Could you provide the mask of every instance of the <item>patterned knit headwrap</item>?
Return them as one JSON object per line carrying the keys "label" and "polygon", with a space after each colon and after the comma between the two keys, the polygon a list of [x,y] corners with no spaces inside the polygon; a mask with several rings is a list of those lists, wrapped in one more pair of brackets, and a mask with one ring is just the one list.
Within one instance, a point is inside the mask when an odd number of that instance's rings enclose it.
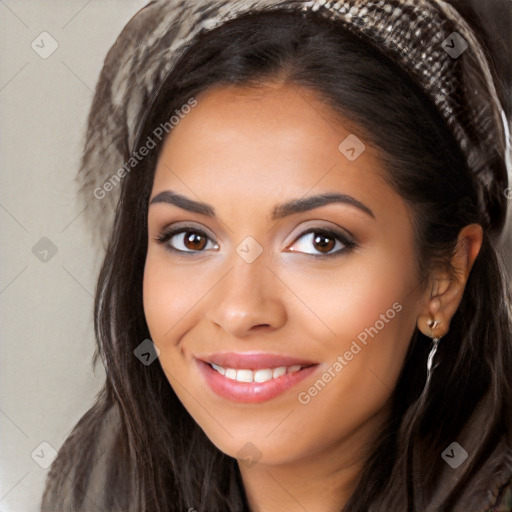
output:
{"label": "patterned knit headwrap", "polygon": [[139,11],[126,26],[108,54],[97,87],[88,123],[86,143],[78,178],[81,184],[81,195],[89,219],[100,232],[101,242],[106,246],[121,187],[115,187],[100,199],[93,193],[126,164],[126,155],[138,149],[134,146],[143,117],[158,88],[196,36],[244,13],[284,8],[302,11],[316,11],[326,17],[337,20],[354,33],[359,35],[400,66],[411,77],[433,102],[455,138],[478,185],[480,206],[490,232],[501,231],[506,215],[508,176],[511,172],[508,123],[499,99],[487,59],[474,33],[458,12],[448,3],[438,0],[347,0],[341,1],[311,0],[155,0]]}

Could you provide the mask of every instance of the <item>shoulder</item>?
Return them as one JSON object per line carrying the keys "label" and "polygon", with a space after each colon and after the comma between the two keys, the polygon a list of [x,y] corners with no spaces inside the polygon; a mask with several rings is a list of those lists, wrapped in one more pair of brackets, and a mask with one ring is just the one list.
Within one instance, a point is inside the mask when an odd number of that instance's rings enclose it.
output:
{"label": "shoulder", "polygon": [[99,400],[83,415],[63,444],[58,453],[57,457],[50,468],[46,481],[44,493],[42,498],[40,512],[51,512],[64,511],[69,512],[90,510],[92,501],[95,505],[94,509],[104,510],[100,505],[105,498],[105,483],[107,479],[120,428],[120,417],[118,409],[115,405],[109,404],[104,400]]}

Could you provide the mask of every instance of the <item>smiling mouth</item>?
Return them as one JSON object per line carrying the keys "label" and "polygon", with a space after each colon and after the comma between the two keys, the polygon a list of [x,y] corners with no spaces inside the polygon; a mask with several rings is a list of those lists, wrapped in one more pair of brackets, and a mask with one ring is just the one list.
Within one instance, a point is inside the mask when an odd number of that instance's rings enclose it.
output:
{"label": "smiling mouth", "polygon": [[260,403],[274,398],[297,385],[317,370],[319,363],[309,363],[266,367],[262,367],[262,361],[250,366],[259,366],[259,368],[242,368],[242,362],[235,368],[228,366],[222,366],[214,362],[199,359],[195,359],[206,387],[217,396],[239,403]]}
{"label": "smiling mouth", "polygon": [[257,369],[259,370],[243,369],[227,368],[210,362],[209,365],[220,374],[231,380],[236,380],[237,382],[252,383],[263,383],[268,381],[277,379],[287,374],[295,373],[305,368],[312,366],[314,364],[304,365],[281,366],[273,368]]}

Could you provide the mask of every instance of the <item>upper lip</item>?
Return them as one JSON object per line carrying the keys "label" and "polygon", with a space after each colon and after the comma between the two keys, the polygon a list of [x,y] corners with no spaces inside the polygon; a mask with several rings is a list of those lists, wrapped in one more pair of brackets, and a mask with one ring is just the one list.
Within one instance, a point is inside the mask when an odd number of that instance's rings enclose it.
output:
{"label": "upper lip", "polygon": [[225,368],[242,369],[246,369],[253,370],[275,368],[284,366],[287,367],[296,365],[305,366],[310,366],[318,363],[310,360],[284,355],[258,352],[244,353],[227,352],[225,353],[219,353],[197,358],[208,363],[212,363]]}

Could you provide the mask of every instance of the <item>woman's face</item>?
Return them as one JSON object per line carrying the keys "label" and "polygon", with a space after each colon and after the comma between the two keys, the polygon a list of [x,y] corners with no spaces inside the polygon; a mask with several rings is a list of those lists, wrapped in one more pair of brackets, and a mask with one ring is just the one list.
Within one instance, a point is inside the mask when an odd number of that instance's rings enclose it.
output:
{"label": "woman's face", "polygon": [[[377,151],[360,136],[357,140],[346,122],[338,121],[313,92],[299,87],[273,85],[261,90],[235,87],[216,88],[197,97],[198,104],[175,126],[165,143],[156,170],[148,217],[149,242],[144,275],[144,310],[152,339],[160,351],[159,360],[170,384],[188,411],[216,446],[230,456],[280,465],[346,445],[348,439],[368,440],[389,412],[389,399],[397,381],[423,300],[416,269],[411,213],[403,201],[382,179],[383,169]],[[333,201],[312,198],[327,194]],[[172,228],[180,232],[166,236]]]}

